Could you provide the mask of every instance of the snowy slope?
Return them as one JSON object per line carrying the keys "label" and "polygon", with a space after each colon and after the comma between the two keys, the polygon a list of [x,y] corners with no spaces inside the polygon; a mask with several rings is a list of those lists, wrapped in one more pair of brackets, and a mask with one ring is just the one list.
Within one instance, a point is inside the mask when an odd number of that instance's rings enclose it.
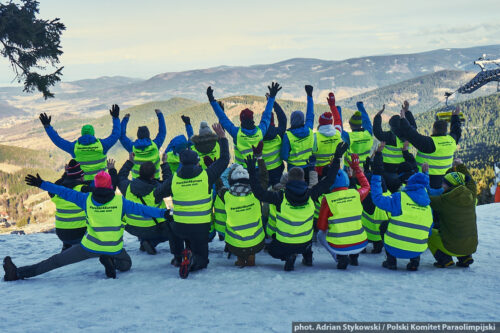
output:
{"label": "snowy slope", "polygon": [[[316,246],[314,250],[314,268],[305,267],[297,260],[296,271],[288,273],[284,272],[280,261],[262,253],[257,256],[257,267],[240,269],[233,266],[234,258],[228,259],[222,254],[223,242],[215,241],[210,246],[211,252],[209,269],[194,273],[185,281],[178,278],[177,270],[170,264],[171,256],[165,243],[159,246],[160,253],[155,257],[139,252],[137,241],[127,235],[126,246],[133,259],[133,266],[130,272],[120,274],[117,280],[105,279],[103,269],[96,258],[57,270],[38,277],[22,281],[0,283],[0,332],[67,332],[81,330],[96,332],[160,331],[165,332],[291,332],[291,321],[349,321],[353,320],[376,321],[500,321],[500,288],[498,277],[500,273],[500,203],[478,207],[479,248],[474,257],[476,261],[469,269],[455,268],[440,270],[431,266],[434,261],[429,251],[423,255],[420,270],[415,273],[404,270],[407,261],[399,261],[400,270],[395,272],[385,270],[381,266],[384,255],[361,255],[359,267],[349,267],[347,271],[337,271],[330,256],[323,249]],[[60,250],[60,243],[54,234],[37,234],[24,236],[0,236],[0,256],[11,255],[16,264],[28,264],[45,258]]]}

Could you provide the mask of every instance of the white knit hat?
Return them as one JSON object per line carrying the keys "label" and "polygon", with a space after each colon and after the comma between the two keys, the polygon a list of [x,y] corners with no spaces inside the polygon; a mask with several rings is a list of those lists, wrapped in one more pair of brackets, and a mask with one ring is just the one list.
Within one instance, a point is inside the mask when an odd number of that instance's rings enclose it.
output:
{"label": "white knit hat", "polygon": [[202,121],[200,124],[199,135],[202,136],[206,135],[213,134],[213,133],[208,124],[206,121]]}
{"label": "white knit hat", "polygon": [[232,171],[231,176],[231,180],[235,181],[241,179],[249,179],[249,174],[247,170],[240,165],[239,165]]}

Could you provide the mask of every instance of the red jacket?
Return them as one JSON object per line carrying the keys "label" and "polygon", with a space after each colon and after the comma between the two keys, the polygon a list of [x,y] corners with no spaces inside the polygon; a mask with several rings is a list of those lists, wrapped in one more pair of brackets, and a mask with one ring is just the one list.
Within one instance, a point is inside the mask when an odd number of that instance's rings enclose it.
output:
{"label": "red jacket", "polygon": [[[329,207],[325,198],[322,198],[321,206],[317,224],[318,229],[323,231],[327,231],[328,227],[328,218],[333,215]],[[359,165],[354,171],[357,179],[361,187],[357,190],[360,196],[361,202],[369,195],[370,191],[370,185]],[[340,187],[342,188],[337,188],[332,191],[333,192],[349,189],[346,187]]]}

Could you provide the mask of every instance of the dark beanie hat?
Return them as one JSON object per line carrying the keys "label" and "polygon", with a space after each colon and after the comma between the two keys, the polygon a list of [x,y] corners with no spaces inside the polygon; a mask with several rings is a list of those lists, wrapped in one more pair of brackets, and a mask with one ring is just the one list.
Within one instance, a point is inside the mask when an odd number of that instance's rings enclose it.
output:
{"label": "dark beanie hat", "polygon": [[446,135],[448,128],[448,124],[446,121],[442,120],[436,120],[433,125],[434,130],[437,135]]}
{"label": "dark beanie hat", "polygon": [[253,120],[253,118],[254,112],[247,108],[240,112],[240,121],[242,121],[242,122],[246,120]]}
{"label": "dark beanie hat", "polygon": [[75,159],[71,159],[65,168],[66,176],[67,178],[74,179],[79,179],[79,178],[83,177],[84,173],[80,166],[80,165]]}
{"label": "dark beanie hat", "polygon": [[198,154],[194,151],[190,149],[188,149],[183,151],[182,151],[179,156],[180,158],[180,163],[184,165],[195,165],[195,164],[199,163],[199,158]]}
{"label": "dark beanie hat", "polygon": [[390,118],[389,123],[389,125],[391,129],[396,128],[400,127],[399,126],[400,118],[401,120],[400,116],[396,115],[394,115]]}
{"label": "dark beanie hat", "polygon": [[147,126],[140,126],[138,129],[137,134],[137,138],[140,139],[148,139],[150,138],[150,134],[149,130]]}
{"label": "dark beanie hat", "polygon": [[290,169],[288,173],[288,181],[294,181],[292,180],[300,181],[304,181],[304,171],[302,168],[296,167],[294,167]]}
{"label": "dark beanie hat", "polygon": [[296,110],[298,111],[293,111],[291,115],[290,122],[292,128],[297,128],[303,126],[304,126],[304,115],[302,111],[300,111]]}

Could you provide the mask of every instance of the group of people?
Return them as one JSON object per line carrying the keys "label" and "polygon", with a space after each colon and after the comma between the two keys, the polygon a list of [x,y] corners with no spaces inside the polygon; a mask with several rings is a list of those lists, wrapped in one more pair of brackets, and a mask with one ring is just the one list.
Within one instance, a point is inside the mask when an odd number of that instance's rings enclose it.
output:
{"label": "group of people", "polygon": [[[62,242],[62,252],[33,265],[17,267],[9,256],[4,258],[5,281],[9,281],[33,277],[54,269],[90,258],[99,258],[108,277],[116,278],[116,270],[128,271],[133,263],[123,244],[124,231],[139,238],[140,250],[155,256],[157,244],[168,241],[172,255],[171,264],[179,268],[180,278],[186,278],[191,272],[206,268],[209,263],[209,243],[217,238],[226,243],[225,250],[236,257],[235,265],[242,268],[256,265],[256,254],[264,249],[271,256],[284,262],[284,271],[293,271],[297,256],[302,254],[302,265],[313,266],[313,242],[319,242],[332,256],[338,269],[345,269],[350,265],[357,266],[360,253],[367,253],[368,244],[372,244],[370,253],[387,253],[382,266],[391,270],[397,269],[397,259],[408,259],[407,269],[415,272],[418,268],[421,254],[429,248],[436,260],[435,267],[445,268],[454,265],[466,267],[473,263],[472,255],[477,248],[476,205],[476,186],[464,164],[453,157],[462,132],[458,108],[452,113],[450,133],[447,121],[435,120],[431,137],[420,134],[407,102],[402,105],[401,114],[390,117],[388,130],[382,129],[382,108],[371,121],[361,101],[357,103],[357,110],[349,119],[350,132],[344,129],[341,110],[331,92],[327,99],[331,111],[321,114],[315,130],[313,87],[306,84],[307,111],[292,111],[288,126],[287,117],[275,98],[282,87],[274,82],[268,87],[267,102],[259,124],[255,125],[254,112],[248,108],[240,111],[238,127],[227,117],[223,103],[215,99],[213,89],[208,86],[207,97],[219,121],[210,128],[206,122],[201,122],[198,134],[194,135],[189,117],[182,116],[188,136],[178,135],[171,140],[164,152],[159,153],[166,137],[165,120],[160,110],[156,110],[160,130],[153,140],[146,125],[138,128],[136,141],[126,136],[129,113],[120,121],[118,105],[113,105],[110,111],[113,121],[112,134],[106,139],[97,139],[91,125],[82,126],[80,138],[73,142],[62,139],[51,125],[51,117],[41,113],[40,120],[53,143],[72,156],[61,179],[53,183],[44,180],[38,175],[27,175],[26,183],[48,192],[56,206],[55,221],[57,235]],[[118,172],[106,153],[118,140],[129,153],[129,158]],[[234,163],[230,165],[228,131],[234,146]],[[168,209],[164,199],[170,197],[172,205]],[[410,152],[411,146],[415,147],[416,157]],[[374,146],[374,136],[380,144]]]}

